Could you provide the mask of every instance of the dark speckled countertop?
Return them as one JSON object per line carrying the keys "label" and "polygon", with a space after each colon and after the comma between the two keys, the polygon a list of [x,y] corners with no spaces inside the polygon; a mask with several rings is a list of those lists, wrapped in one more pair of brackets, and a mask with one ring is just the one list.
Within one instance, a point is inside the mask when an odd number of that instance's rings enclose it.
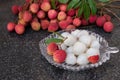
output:
{"label": "dark speckled countertop", "polygon": [[[23,4],[24,0],[0,0],[0,80],[120,80],[120,64],[119,66],[120,60],[120,52],[116,54],[112,54],[111,57],[111,59],[102,65],[97,68],[90,69],[82,71],[77,72],[69,71],[57,68],[49,64],[41,54],[40,50],[38,45],[39,41],[49,34],[51,34],[45,31],[43,31],[35,32],[30,29],[31,28],[27,29],[25,34],[20,36],[14,33],[10,33],[6,30],[6,26],[9,21],[14,21],[16,18],[17,17],[12,14],[10,9],[13,4],[17,4],[19,5]],[[115,28],[113,32],[111,33],[105,33],[102,29],[95,27],[97,26],[89,27],[87,29],[95,32],[101,35],[106,38],[106,39],[109,43],[110,46],[115,46],[119,48],[120,50],[120,26],[118,20],[117,20],[113,18],[113,22],[115,23]],[[116,10],[116,14],[117,12],[120,16],[120,10]]]}

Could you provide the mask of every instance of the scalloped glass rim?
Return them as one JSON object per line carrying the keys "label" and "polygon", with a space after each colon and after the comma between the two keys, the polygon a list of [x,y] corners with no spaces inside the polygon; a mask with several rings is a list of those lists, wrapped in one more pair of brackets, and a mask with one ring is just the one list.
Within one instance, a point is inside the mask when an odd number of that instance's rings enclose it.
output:
{"label": "scalloped glass rim", "polygon": [[[110,59],[110,53],[115,53],[119,52],[119,49],[115,47],[110,47],[108,46],[108,42],[102,37],[98,34],[95,33],[91,31],[86,30],[90,33],[88,34],[90,34],[96,37],[97,39],[100,43],[101,44],[100,49],[100,58],[99,62],[98,62],[94,64],[80,65],[69,65],[65,63],[65,62],[61,64],[59,63],[54,62],[52,56],[48,55],[46,49],[47,45],[45,44],[45,40],[49,38],[55,38],[56,37],[57,39],[58,35],[54,34],[51,34],[47,37],[43,39],[39,42],[39,46],[41,51],[41,53],[45,58],[45,60],[46,58],[48,62],[57,67],[62,68],[67,70],[78,71],[90,68],[97,67],[101,65],[105,62]],[[58,31],[58,33],[62,33],[67,31],[64,30],[60,30],[62,31]],[[68,32],[74,31],[72,30]]]}

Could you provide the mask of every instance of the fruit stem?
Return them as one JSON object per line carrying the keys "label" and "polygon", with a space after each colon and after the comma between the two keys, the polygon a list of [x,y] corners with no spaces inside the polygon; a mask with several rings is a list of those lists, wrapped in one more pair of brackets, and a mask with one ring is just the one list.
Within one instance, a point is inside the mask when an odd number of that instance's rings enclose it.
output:
{"label": "fruit stem", "polygon": [[111,5],[107,5],[107,7],[113,8],[117,8],[120,9],[120,6]]}
{"label": "fruit stem", "polygon": [[56,32],[52,32],[55,34],[64,39],[65,39],[62,35]]}

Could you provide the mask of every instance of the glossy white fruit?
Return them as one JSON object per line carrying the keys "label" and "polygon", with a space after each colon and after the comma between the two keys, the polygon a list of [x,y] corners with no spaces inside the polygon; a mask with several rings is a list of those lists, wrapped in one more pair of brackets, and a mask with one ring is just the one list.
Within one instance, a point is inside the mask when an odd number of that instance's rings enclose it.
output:
{"label": "glossy white fruit", "polygon": [[74,36],[70,35],[68,35],[66,41],[65,39],[64,43],[66,46],[70,46],[74,45],[74,44],[77,40]]}
{"label": "glossy white fruit", "polygon": [[61,36],[66,37],[71,34],[68,32],[63,32],[61,35]]}
{"label": "glossy white fruit", "polygon": [[67,47],[63,42],[61,45],[61,49],[64,50],[68,49],[67,48]]}
{"label": "glossy white fruit", "polygon": [[75,37],[77,38],[79,35],[78,35],[80,32],[81,31],[77,29],[77,30],[72,31],[71,34]]}
{"label": "glossy white fruit", "polygon": [[73,54],[67,54],[67,56],[65,62],[68,64],[72,65],[76,64],[77,59],[75,55]]}
{"label": "glossy white fruit", "polygon": [[71,46],[67,48],[66,51],[67,54],[73,54],[73,46]]}
{"label": "glossy white fruit", "polygon": [[77,64],[80,65],[85,65],[89,63],[88,59],[86,54],[84,53],[85,54],[80,54],[77,59]]}
{"label": "glossy white fruit", "polygon": [[92,41],[97,40],[95,36],[91,35],[90,34]]}
{"label": "glossy white fruit", "polygon": [[79,55],[85,52],[86,50],[86,45],[80,42],[76,42],[73,47],[73,51],[75,55]]}
{"label": "glossy white fruit", "polygon": [[85,44],[86,44],[87,47],[90,46],[92,40],[90,36],[88,35],[83,35],[79,37],[79,41]]}
{"label": "glossy white fruit", "polygon": [[86,53],[88,57],[96,55],[100,55],[99,49],[91,48],[89,48]]}
{"label": "glossy white fruit", "polygon": [[89,35],[88,31],[84,30],[81,30],[78,35],[78,37],[85,35]]}
{"label": "glossy white fruit", "polygon": [[92,41],[92,42],[90,47],[98,49],[100,48],[100,43],[96,40]]}

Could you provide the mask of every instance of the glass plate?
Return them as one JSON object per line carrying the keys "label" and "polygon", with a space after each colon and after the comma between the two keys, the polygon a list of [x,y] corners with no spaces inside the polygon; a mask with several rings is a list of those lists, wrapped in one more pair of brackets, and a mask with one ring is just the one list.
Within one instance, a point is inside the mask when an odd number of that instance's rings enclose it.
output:
{"label": "glass plate", "polygon": [[[100,49],[100,57],[99,62],[98,62],[94,64],[80,65],[69,65],[65,63],[65,62],[61,64],[62,63],[57,63],[54,61],[53,60],[52,56],[48,55],[47,52],[46,47],[48,46],[45,44],[45,40],[49,38],[58,38],[58,35],[54,34],[51,34],[47,37],[43,39],[39,42],[39,46],[41,51],[41,53],[45,58],[48,62],[57,67],[62,68],[67,70],[78,71],[90,68],[97,67],[101,65],[105,62],[110,59],[110,53],[115,53],[119,52],[119,49],[116,47],[110,47],[109,48],[108,43],[104,38],[97,34],[91,31],[87,31],[90,32],[88,33],[96,37],[100,44],[101,44]],[[67,32],[63,30],[62,31],[58,31],[59,34],[60,32],[60,34],[64,32]],[[68,32],[71,33],[71,31],[74,31],[72,30]]]}

